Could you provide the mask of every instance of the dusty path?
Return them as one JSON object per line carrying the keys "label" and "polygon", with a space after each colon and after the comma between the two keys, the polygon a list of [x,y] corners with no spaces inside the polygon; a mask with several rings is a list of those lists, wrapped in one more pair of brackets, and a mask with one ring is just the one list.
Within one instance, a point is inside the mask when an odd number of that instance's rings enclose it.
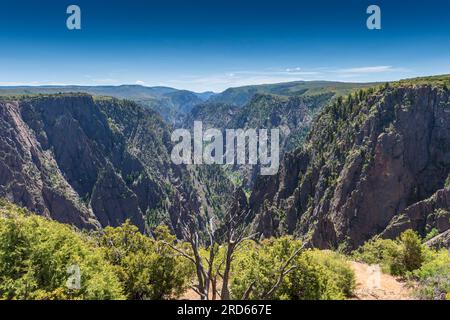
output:
{"label": "dusty path", "polygon": [[407,288],[406,284],[396,279],[395,277],[379,272],[379,267],[374,266],[370,266],[366,264],[355,262],[350,262],[351,265],[355,273],[356,279],[355,299],[362,300],[407,300],[412,299],[412,294],[411,289]]}
{"label": "dusty path", "polygon": [[[362,263],[350,261],[350,264],[355,273],[356,281],[356,288],[354,294],[355,295],[353,299],[360,300],[407,300],[412,299],[412,290],[407,287],[405,283],[398,280],[394,277],[387,274],[382,273],[379,268]],[[182,300],[199,300],[199,296],[191,289],[190,289],[179,298]]]}

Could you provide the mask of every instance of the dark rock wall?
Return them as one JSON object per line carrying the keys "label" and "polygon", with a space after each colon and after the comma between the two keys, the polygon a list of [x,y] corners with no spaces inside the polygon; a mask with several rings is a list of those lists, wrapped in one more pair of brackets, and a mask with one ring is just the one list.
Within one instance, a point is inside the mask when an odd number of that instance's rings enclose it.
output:
{"label": "dark rock wall", "polygon": [[85,94],[63,94],[59,95],[29,97],[13,102],[0,102],[0,196],[59,221],[72,224],[81,228],[96,228],[100,226],[116,226],[129,219],[144,232],[149,219],[167,223],[178,233],[179,222],[186,214],[196,214],[202,219],[196,191],[190,184],[189,172],[184,168],[172,165],[169,154],[171,146],[168,128],[155,113],[143,110],[133,103],[114,99],[95,99]]}
{"label": "dark rock wall", "polygon": [[[358,99],[347,100],[327,109],[316,121],[305,148],[285,156],[279,175],[257,183],[250,203],[254,211],[256,228],[262,230],[265,236],[287,233],[295,234],[306,240],[310,245],[320,247],[335,247],[344,242],[350,247],[357,247],[370,238],[383,232],[394,217],[402,214],[408,207],[431,196],[444,186],[444,182],[450,172],[450,101],[448,89],[442,87],[423,85],[390,87],[371,92]],[[275,207],[270,210],[261,207],[264,202]]]}

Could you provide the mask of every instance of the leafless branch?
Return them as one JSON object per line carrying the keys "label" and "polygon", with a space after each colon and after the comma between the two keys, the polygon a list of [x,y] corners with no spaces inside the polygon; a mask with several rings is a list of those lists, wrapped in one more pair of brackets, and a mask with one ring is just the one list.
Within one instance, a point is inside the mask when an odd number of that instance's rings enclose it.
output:
{"label": "leafless branch", "polygon": [[241,299],[242,300],[248,300],[255,283],[255,281],[251,282],[250,284],[244,293]]}
{"label": "leafless branch", "polygon": [[190,256],[186,253],[175,246],[165,241],[162,241],[163,244],[168,246],[169,247],[173,250],[177,252],[182,256],[190,261],[195,264],[195,260]]}
{"label": "leafless branch", "polygon": [[279,288],[284,277],[292,271],[298,267],[294,265],[288,268],[287,268],[291,263],[294,258],[303,250],[303,245],[302,247],[295,250],[291,256],[287,259],[279,270],[279,274],[275,283],[271,288],[271,289],[264,294],[263,295],[263,299],[265,299],[273,294],[273,292]]}

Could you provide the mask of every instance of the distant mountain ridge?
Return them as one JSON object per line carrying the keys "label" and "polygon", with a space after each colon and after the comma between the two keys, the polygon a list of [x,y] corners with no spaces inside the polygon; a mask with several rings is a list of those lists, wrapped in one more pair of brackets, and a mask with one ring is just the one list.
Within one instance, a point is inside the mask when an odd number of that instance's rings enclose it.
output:
{"label": "distant mountain ridge", "polygon": [[182,116],[190,112],[194,106],[204,103],[219,103],[233,105],[241,107],[250,102],[256,94],[269,94],[288,97],[293,96],[311,96],[330,92],[336,95],[346,95],[355,89],[375,85],[371,83],[352,83],[317,81],[295,81],[283,83],[245,86],[226,89],[221,93],[216,93],[209,91],[199,93],[190,91],[161,86],[150,87],[139,85],[121,85],[115,86],[111,85],[91,86],[74,85],[28,86],[0,86],[0,96],[66,93],[87,93],[96,96],[107,96],[135,101],[160,113],[166,121],[172,124],[178,124]]}
{"label": "distant mountain ridge", "polygon": [[121,99],[126,99],[134,101],[147,108],[157,111],[168,122],[172,124],[176,122],[180,115],[190,111],[192,107],[205,101],[215,94],[211,92],[196,93],[186,90],[180,90],[168,87],[164,87],[160,86],[150,87],[139,85],[99,86],[85,86],[69,85],[67,86],[16,86],[0,87],[0,96],[14,96],[44,94],[71,93],[85,93],[97,96],[106,96]]}
{"label": "distant mountain ridge", "polygon": [[45,86],[0,86],[0,93],[3,95],[13,95],[36,94],[74,93],[76,92],[97,95],[109,96],[119,98],[132,98],[136,99],[141,98],[154,98],[178,91],[177,89],[159,86],[152,87],[148,87],[140,85],[120,85],[116,86],[110,85],[90,86],[76,85],[51,85]]}
{"label": "distant mountain ridge", "polygon": [[231,88],[227,89],[221,93],[215,95],[210,98],[208,102],[231,104],[239,106],[243,106],[248,103],[257,94],[269,94],[283,96],[310,96],[319,95],[325,93],[333,93],[333,95],[345,95],[350,93],[357,88],[369,87],[375,85],[375,83],[352,83],[325,81],[295,81],[293,82],[271,84],[253,85]]}

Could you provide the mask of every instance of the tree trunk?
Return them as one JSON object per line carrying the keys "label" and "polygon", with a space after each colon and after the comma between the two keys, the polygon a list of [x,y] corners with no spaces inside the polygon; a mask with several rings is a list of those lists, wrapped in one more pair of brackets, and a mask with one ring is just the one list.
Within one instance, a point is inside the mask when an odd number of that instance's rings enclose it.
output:
{"label": "tree trunk", "polygon": [[212,289],[211,287],[212,293],[211,301],[212,300],[216,300],[217,298],[217,276],[215,276],[212,280],[211,278],[211,283]]}
{"label": "tree trunk", "polygon": [[232,256],[234,251],[235,245],[235,244],[230,242],[228,243],[226,259],[225,268],[223,276],[223,282],[222,286],[221,295],[222,300],[230,300],[229,283],[229,277],[231,268],[231,264]]}

